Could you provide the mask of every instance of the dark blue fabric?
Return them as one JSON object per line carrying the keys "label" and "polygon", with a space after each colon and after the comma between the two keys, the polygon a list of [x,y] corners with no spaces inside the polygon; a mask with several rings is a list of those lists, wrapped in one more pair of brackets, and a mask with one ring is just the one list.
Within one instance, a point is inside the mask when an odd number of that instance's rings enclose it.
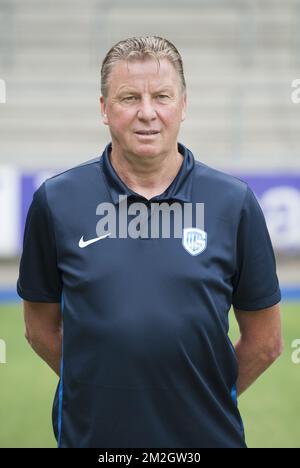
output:
{"label": "dark blue fabric", "polygon": [[[113,202],[118,210],[118,194],[127,194],[131,199],[146,203],[146,199],[128,188],[118,176],[110,163],[111,144],[107,145],[102,156],[48,179],[36,192],[28,215],[18,285],[18,295],[30,301],[60,302],[62,291],[64,299],[63,327],[64,331],[64,359],[62,407],[61,447],[166,447],[246,447],[243,427],[234,392],[238,371],[234,348],[228,337],[228,313],[232,304],[248,311],[272,306],[281,300],[273,251],[262,212],[254,195],[245,182],[195,161],[191,152],[179,142],[178,148],[185,158],[176,178],[164,192],[150,200],[205,203],[205,230],[207,234],[207,247],[200,255],[192,256],[183,248],[181,238],[106,238],[80,250],[78,246],[79,238],[91,239],[96,237],[96,207],[101,202]],[[58,391],[53,408],[53,424],[57,437]]]}

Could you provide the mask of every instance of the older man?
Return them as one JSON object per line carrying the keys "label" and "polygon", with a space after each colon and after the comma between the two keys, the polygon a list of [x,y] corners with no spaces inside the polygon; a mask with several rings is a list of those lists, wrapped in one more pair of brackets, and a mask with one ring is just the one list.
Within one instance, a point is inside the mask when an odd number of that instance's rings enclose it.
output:
{"label": "older man", "polygon": [[[197,447],[246,447],[243,425],[237,406],[237,396],[249,387],[282,352],[279,300],[280,296],[273,251],[263,215],[255,196],[246,183],[196,161],[191,151],[176,139],[186,112],[186,88],[181,57],[174,45],[164,38],[148,36],[123,40],[111,48],[103,62],[101,108],[104,123],[109,127],[111,138],[102,155],[46,180],[35,193],[27,218],[17,291],[24,300],[26,336],[33,348],[60,377],[53,408],[53,424],[59,447]],[[169,216],[170,236],[162,236],[162,227],[157,225],[154,236],[147,229],[161,205],[183,213],[180,238],[176,234],[180,217]],[[234,349],[228,337],[228,314],[232,304],[242,333]],[[126,231],[120,215],[125,199],[127,208]],[[204,207],[204,215],[196,221],[194,208]],[[102,222],[108,212],[117,216]],[[138,211],[141,217],[132,219]]]}

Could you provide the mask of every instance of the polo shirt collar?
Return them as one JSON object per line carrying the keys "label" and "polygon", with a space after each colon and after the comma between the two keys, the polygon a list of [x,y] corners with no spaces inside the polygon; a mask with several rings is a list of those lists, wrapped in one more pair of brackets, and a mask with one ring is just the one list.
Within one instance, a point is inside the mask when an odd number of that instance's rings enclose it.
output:
{"label": "polo shirt collar", "polygon": [[[185,202],[191,202],[192,186],[192,174],[195,163],[194,157],[191,151],[182,144],[178,142],[178,150],[184,157],[181,167],[175,178],[166,190],[162,194],[152,197],[150,201],[177,200]],[[112,200],[116,206],[119,202],[119,196],[122,195],[138,197],[144,199],[146,198],[130,189],[120,178],[113,167],[110,160],[110,155],[112,147],[111,141],[106,147],[100,159],[100,163]]]}

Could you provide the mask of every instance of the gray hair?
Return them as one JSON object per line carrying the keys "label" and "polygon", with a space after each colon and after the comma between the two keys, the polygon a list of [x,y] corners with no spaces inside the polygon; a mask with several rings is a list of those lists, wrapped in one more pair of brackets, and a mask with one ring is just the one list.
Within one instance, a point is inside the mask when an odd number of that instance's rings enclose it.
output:
{"label": "gray hair", "polygon": [[176,47],[167,39],[156,36],[143,36],[139,37],[134,37],[119,41],[107,53],[102,63],[101,72],[101,92],[105,100],[108,95],[109,77],[113,67],[117,62],[124,60],[128,62],[128,60],[142,60],[146,58],[153,57],[160,66],[160,59],[166,58],[171,62],[178,73],[181,81],[182,92],[186,92],[186,84],[184,75],[182,58]]}

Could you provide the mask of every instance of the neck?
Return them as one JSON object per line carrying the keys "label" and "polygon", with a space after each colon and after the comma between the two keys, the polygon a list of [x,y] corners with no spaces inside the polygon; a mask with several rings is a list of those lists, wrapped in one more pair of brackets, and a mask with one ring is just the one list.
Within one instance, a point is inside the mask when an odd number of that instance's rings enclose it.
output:
{"label": "neck", "polygon": [[149,199],[164,192],[174,179],[179,171],[183,161],[183,155],[179,152],[176,144],[176,148],[171,152],[162,155],[143,157],[130,153],[123,153],[121,154],[112,147],[110,158],[111,163],[114,169],[123,182],[132,190]]}

